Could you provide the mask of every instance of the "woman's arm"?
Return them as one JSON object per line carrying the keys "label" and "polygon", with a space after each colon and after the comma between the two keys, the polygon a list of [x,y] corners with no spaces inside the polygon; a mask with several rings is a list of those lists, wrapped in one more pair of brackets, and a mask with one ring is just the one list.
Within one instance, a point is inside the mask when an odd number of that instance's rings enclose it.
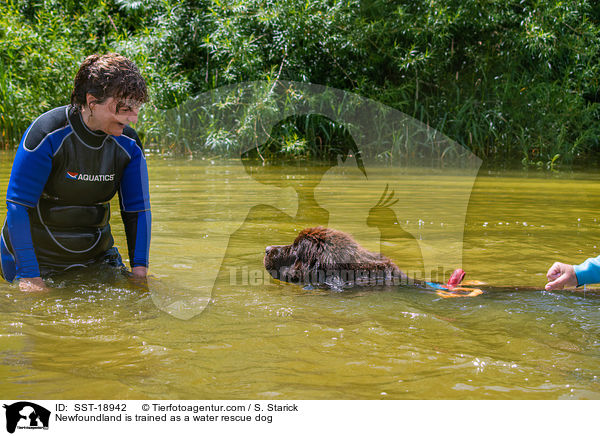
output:
{"label": "woman's arm", "polygon": [[36,283],[41,284],[39,267],[34,250],[31,234],[29,215],[29,210],[36,207],[50,173],[52,166],[53,147],[49,136],[46,132],[46,117],[40,117],[26,131],[17,150],[13,164],[7,192],[7,229],[15,258],[17,279],[35,279]]}
{"label": "woman's arm", "polygon": [[140,141],[133,129],[127,129],[125,134],[135,140],[136,144],[132,147],[131,160],[125,169],[121,180],[119,192],[121,212],[126,234],[130,264],[134,275],[146,275],[149,264],[149,253],[151,233],[151,217],[148,176],[147,168]]}

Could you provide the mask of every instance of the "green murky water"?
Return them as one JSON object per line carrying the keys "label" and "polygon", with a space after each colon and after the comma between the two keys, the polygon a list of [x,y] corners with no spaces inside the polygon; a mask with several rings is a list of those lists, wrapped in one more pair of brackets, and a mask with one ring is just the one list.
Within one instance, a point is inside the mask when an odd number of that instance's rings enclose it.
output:
{"label": "green murky water", "polygon": [[[244,167],[234,162],[168,160],[149,158],[154,223],[150,270],[157,278],[151,285],[151,292],[143,292],[118,277],[79,275],[53,282],[54,289],[47,295],[25,295],[12,285],[0,284],[0,391],[5,398],[72,399],[242,399],[509,399],[600,398],[600,295],[592,291],[548,293],[542,290],[545,272],[554,259],[577,263],[600,251],[599,177],[593,174],[476,176],[469,173],[367,167],[367,178],[353,167]],[[443,280],[453,268],[463,266],[468,278],[507,288],[473,298],[443,299],[428,291],[408,288],[343,293],[309,290],[271,280],[263,273],[262,256],[266,245],[289,243],[301,228],[319,224],[347,231],[369,250],[381,250],[405,269]],[[126,253],[118,208],[114,203],[112,227],[122,254]],[[5,193],[12,156],[1,155],[0,190]],[[525,285],[539,290],[517,290]]]}

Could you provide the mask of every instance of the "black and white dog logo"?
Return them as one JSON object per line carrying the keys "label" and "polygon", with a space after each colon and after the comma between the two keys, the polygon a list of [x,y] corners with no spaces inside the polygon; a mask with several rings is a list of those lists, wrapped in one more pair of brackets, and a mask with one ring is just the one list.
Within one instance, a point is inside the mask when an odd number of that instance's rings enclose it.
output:
{"label": "black and white dog logo", "polygon": [[34,403],[28,402],[18,402],[11,405],[6,405],[2,406],[6,409],[6,426],[8,433],[14,433],[16,429],[48,429],[51,412],[48,410]]}

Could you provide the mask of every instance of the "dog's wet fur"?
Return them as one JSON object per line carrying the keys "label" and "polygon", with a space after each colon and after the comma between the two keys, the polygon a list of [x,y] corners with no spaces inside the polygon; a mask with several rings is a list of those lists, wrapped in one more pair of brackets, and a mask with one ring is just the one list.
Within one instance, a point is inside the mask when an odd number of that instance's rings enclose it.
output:
{"label": "dog's wet fur", "polygon": [[275,245],[267,247],[265,251],[264,266],[275,279],[302,285],[309,285],[341,291],[346,288],[369,286],[385,286],[406,283],[409,279],[390,259],[380,254],[369,251],[359,245],[349,234],[333,229],[321,227],[315,227],[302,230],[291,245]]}

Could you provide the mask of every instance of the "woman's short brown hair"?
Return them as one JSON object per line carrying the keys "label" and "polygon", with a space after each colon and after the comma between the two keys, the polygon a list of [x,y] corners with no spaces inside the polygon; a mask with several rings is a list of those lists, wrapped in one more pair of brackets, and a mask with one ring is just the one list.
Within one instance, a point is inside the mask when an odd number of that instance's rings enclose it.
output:
{"label": "woman's short brown hair", "polygon": [[111,97],[117,100],[117,112],[125,105],[124,100],[132,100],[141,104],[148,100],[146,83],[135,64],[125,57],[115,53],[102,55],[95,54],[87,57],[81,65],[75,77],[74,88],[71,95],[71,104],[80,110],[88,103],[86,98],[88,93],[95,97],[100,104],[107,99]]}

